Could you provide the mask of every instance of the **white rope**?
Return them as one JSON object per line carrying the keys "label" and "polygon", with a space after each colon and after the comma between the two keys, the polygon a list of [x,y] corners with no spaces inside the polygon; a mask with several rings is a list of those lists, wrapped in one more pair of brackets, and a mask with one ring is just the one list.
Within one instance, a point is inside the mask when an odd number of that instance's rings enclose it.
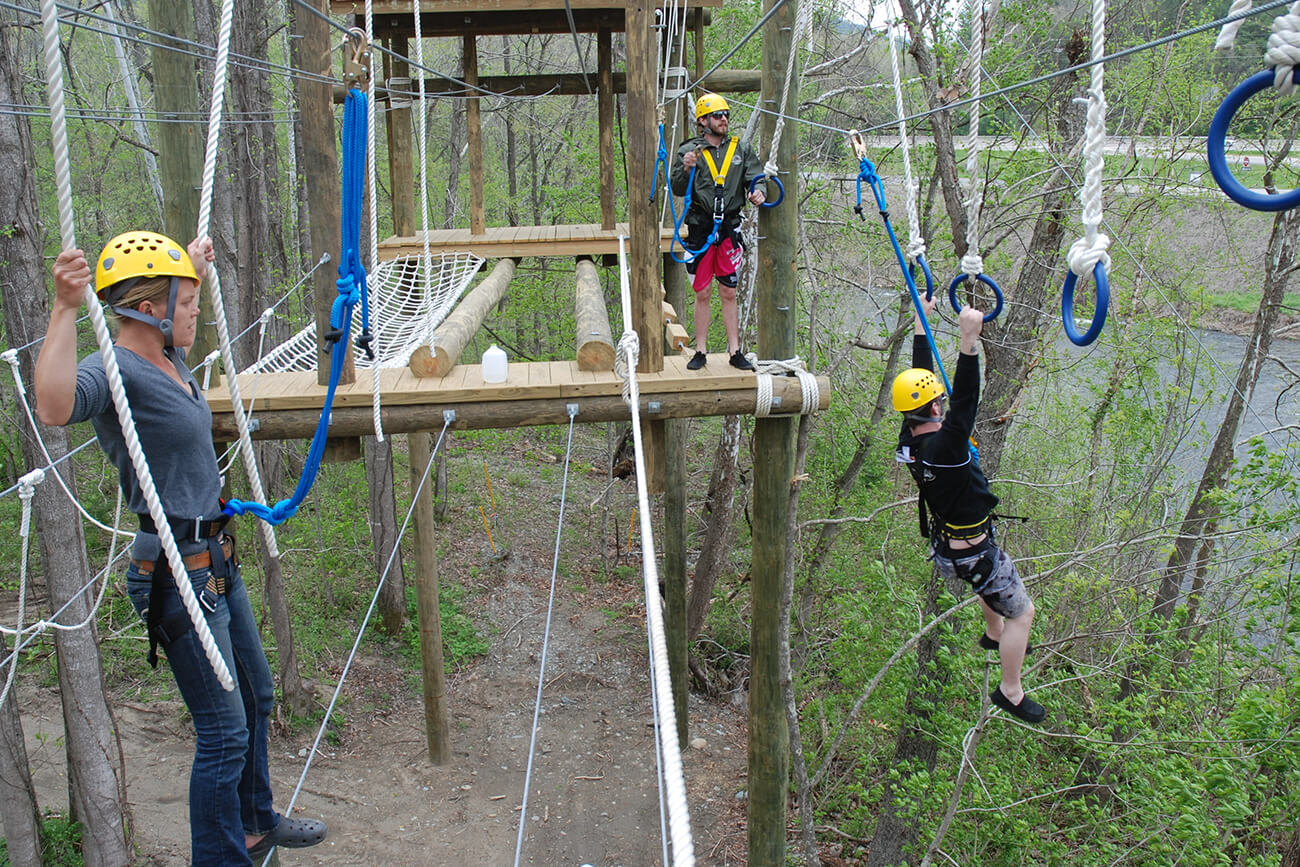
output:
{"label": "white rope", "polygon": [[[116,412],[139,485],[155,524],[180,597],[190,617],[206,656],[223,688],[231,692],[235,685],[196,598],[163,508],[138,437],[116,359],[115,350],[104,315],[92,285],[88,284],[84,293]],[[48,97],[51,111],[51,130],[62,249],[75,249],[76,245],[71,186],[62,61],[59,46],[58,20],[55,0],[40,0]]]}
{"label": "white rope", "polygon": [[632,315],[628,268],[625,253],[626,236],[620,235],[619,242],[621,296],[625,330],[619,342],[619,351],[625,354],[624,366],[637,472],[638,510],[643,551],[642,563],[646,602],[646,619],[652,674],[652,682],[658,742],[662,760],[661,773],[667,796],[673,867],[686,867],[695,863],[688,805],[682,768],[661,603],[646,478],[639,405],[639,387],[636,370],[639,353],[639,338],[631,329]]}
{"label": "white rope", "polygon": [[[20,538],[21,542],[20,565],[20,577],[15,634],[21,636],[25,614],[27,573],[29,557],[31,512],[36,485],[44,480],[44,471],[38,469],[27,474],[19,481],[19,495],[21,503]],[[15,648],[5,661],[9,666],[9,671],[3,688],[0,692],[0,707],[4,706],[16,677],[19,650],[18,642],[15,642]]]}
{"label": "white rope", "polygon": [[1098,230],[1103,220],[1102,195],[1102,183],[1104,176],[1104,150],[1106,135],[1106,104],[1103,85],[1104,64],[1099,61],[1105,54],[1105,0],[1093,0],[1091,35],[1091,81],[1088,93],[1084,151],[1085,177],[1080,191],[1084,237],[1072,244],[1067,254],[1067,261],[1072,272],[1080,277],[1089,277],[1099,262],[1109,271],[1110,258],[1107,252],[1110,241],[1109,237]]}
{"label": "white rope", "polygon": [[773,391],[772,382],[772,374],[764,372],[756,373],[756,407],[755,412],[756,416],[762,418],[769,417],[771,413]]}
{"label": "white rope", "polygon": [[[1233,48],[1236,36],[1245,19],[1244,17],[1224,24],[1215,42],[1214,50],[1222,52]],[[1231,16],[1249,11],[1252,7],[1252,0],[1234,0],[1227,15]]]}
{"label": "white rope", "polygon": [[772,383],[774,374],[795,375],[800,383],[801,397],[800,414],[805,415],[820,411],[820,392],[816,376],[806,370],[802,359],[797,356],[782,360],[759,360],[753,352],[747,354],[747,358],[756,368],[756,417],[767,417],[771,415],[773,392]]}
{"label": "white rope", "polygon": [[813,4],[807,0],[798,4],[794,28],[792,32],[790,46],[782,89],[781,100],[776,112],[776,120],[770,145],[768,159],[764,166],[764,174],[769,178],[776,178],[779,173],[776,157],[785,125],[786,111],[793,82],[795,78],[795,68],[798,57],[800,44],[811,20]]}
{"label": "white rope", "polygon": [[1292,4],[1288,12],[1274,19],[1265,54],[1265,65],[1274,69],[1274,88],[1283,95],[1288,95],[1294,90],[1293,75],[1296,65],[1300,63],[1300,1]]}
{"label": "white rope", "polygon": [[981,207],[981,197],[979,165],[980,147],[979,137],[982,67],[982,57],[984,42],[984,6],[982,0],[976,0],[971,5],[971,31],[970,66],[971,70],[969,127],[967,139],[967,159],[966,163],[967,185],[967,225],[966,230],[967,253],[962,257],[961,266],[964,274],[973,279],[983,273],[983,262],[980,252],[979,224]]}
{"label": "white rope", "polygon": [[[372,68],[367,78],[367,162],[369,217],[369,268],[376,268],[379,260],[378,245],[377,194],[378,181],[376,161],[375,126],[375,90],[376,70]],[[381,414],[382,403],[380,369],[378,365],[372,365],[372,421],[376,440],[382,444],[384,437]],[[373,61],[373,47],[374,36],[372,0],[365,0],[365,30],[368,50]],[[372,328],[370,350],[379,356],[379,335]],[[375,312],[372,308],[368,308],[372,319]],[[418,16],[419,6],[418,2],[414,7]]]}
{"label": "white rope", "polygon": [[926,245],[921,231],[917,199],[918,188],[913,175],[910,153],[910,145],[906,125],[906,113],[903,100],[902,84],[898,54],[903,50],[898,34],[899,24],[897,18],[889,22],[891,72],[894,92],[904,174],[905,203],[909,233],[907,248],[907,258],[914,262],[925,253]]}
{"label": "white rope", "polygon": [[527,822],[527,809],[538,734],[552,620],[565,509],[567,498],[567,485],[572,453],[574,422],[577,412],[577,404],[570,404],[568,434],[553,560],[534,708],[524,784],[514,862],[515,867],[521,863],[523,843]]}

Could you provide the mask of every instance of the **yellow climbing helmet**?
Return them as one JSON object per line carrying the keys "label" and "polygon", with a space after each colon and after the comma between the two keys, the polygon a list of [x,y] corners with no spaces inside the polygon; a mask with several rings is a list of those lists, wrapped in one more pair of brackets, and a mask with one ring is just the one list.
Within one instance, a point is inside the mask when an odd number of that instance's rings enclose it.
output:
{"label": "yellow climbing helmet", "polygon": [[697,100],[695,112],[697,121],[707,115],[717,111],[729,110],[728,104],[724,98],[714,93],[706,93]]}
{"label": "yellow climbing helmet", "polygon": [[904,413],[909,413],[928,405],[934,400],[945,396],[944,388],[932,371],[921,368],[910,368],[897,375],[892,386],[892,403],[895,410]]}
{"label": "yellow climbing helmet", "polygon": [[96,267],[95,288],[101,300],[112,301],[107,295],[107,290],[127,280],[165,276],[190,278],[198,282],[196,271],[185,249],[169,238],[161,234],[147,231],[134,231],[121,234],[110,240],[101,253]]}

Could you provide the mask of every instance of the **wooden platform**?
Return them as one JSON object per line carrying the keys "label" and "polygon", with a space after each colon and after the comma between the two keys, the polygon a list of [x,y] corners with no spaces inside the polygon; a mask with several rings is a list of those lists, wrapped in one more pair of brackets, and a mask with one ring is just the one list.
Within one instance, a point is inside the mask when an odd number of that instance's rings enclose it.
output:
{"label": "wooden platform", "polygon": [[[574,361],[511,363],[505,383],[484,384],[480,364],[458,365],[446,378],[418,378],[405,369],[381,370],[381,391],[385,431],[440,430],[447,410],[456,411],[455,428],[472,429],[567,423],[569,405],[577,405],[579,422],[598,422],[631,418],[622,397],[623,381],[613,372],[581,372]],[[666,356],[664,371],[640,375],[642,414],[647,419],[755,413],[756,375],[731,368],[724,353],[710,355],[708,365],[700,371],[686,370],[687,356]],[[308,439],[317,425],[326,392],[314,371],[240,376],[240,391],[246,407],[251,397],[258,428],[253,435],[255,439]],[[331,436],[359,436],[373,433],[371,372],[359,370],[357,382],[337,388],[330,426]],[[230,441],[237,435],[228,391],[223,382],[213,386],[206,395],[213,414],[214,437]],[[798,413],[802,402],[798,379],[780,375],[773,380],[774,414]],[[829,406],[830,380],[819,376],[820,408]]]}
{"label": "wooden platform", "polygon": [[[617,223],[614,229],[602,229],[599,224],[577,224],[517,227],[489,227],[484,234],[473,235],[469,228],[428,231],[431,253],[468,251],[488,259],[535,257],[566,257],[586,255],[618,254],[618,236],[628,236],[628,223]],[[379,242],[379,255],[382,262],[401,256],[420,255],[423,249],[421,233],[411,236],[393,236]],[[661,229],[661,252],[667,252],[672,236],[672,228]]]}

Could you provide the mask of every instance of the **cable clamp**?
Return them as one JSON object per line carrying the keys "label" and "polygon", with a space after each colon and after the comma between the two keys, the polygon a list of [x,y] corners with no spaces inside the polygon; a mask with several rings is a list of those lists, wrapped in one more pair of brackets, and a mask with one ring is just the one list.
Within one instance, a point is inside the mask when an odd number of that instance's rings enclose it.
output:
{"label": "cable clamp", "polygon": [[371,51],[368,38],[364,30],[358,27],[348,28],[343,47],[347,50],[344,62],[344,82],[347,89],[364,89],[370,80],[371,66]]}
{"label": "cable clamp", "polygon": [[457,412],[453,409],[446,409],[442,414],[445,424],[449,425],[455,422],[457,417]]}

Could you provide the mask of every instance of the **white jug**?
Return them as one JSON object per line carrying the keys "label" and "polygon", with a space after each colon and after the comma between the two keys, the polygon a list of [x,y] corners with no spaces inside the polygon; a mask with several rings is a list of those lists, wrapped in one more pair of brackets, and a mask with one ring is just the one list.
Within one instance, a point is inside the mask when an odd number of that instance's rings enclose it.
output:
{"label": "white jug", "polygon": [[507,379],[508,363],[506,352],[493,343],[484,353],[482,357],[482,374],[484,383],[501,383]]}

